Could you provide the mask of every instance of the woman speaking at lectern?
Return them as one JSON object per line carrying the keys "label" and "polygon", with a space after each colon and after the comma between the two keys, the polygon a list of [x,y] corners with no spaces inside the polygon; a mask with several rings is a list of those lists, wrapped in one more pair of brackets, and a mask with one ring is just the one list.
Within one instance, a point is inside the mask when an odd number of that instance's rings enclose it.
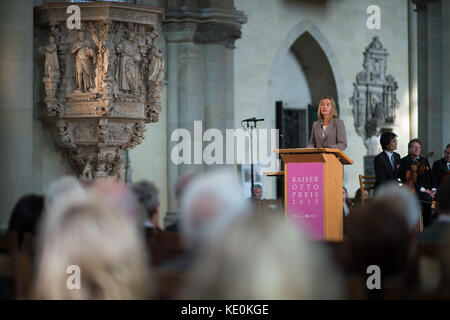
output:
{"label": "woman speaking at lectern", "polygon": [[336,104],[332,97],[325,96],[320,100],[317,115],[318,113],[318,120],[313,123],[310,141],[309,140],[308,148],[337,148],[341,150],[345,150],[347,146],[346,133],[343,120],[339,119],[338,116]]}

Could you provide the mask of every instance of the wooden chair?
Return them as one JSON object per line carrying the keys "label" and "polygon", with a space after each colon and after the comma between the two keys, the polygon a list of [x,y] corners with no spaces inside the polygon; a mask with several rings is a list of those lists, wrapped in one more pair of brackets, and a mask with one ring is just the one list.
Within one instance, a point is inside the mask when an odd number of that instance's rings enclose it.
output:
{"label": "wooden chair", "polygon": [[[370,199],[370,194],[371,190],[374,190],[375,178],[377,177],[373,176],[364,176],[360,174],[359,177],[360,186],[361,192],[361,204]],[[369,195],[369,197],[368,199],[365,195],[365,191],[368,191]]]}

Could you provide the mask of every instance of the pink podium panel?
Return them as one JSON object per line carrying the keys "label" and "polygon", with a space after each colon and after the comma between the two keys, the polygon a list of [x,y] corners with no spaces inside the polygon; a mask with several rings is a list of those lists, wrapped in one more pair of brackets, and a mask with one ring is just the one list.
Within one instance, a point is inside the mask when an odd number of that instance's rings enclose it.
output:
{"label": "pink podium panel", "polygon": [[323,193],[323,163],[288,163],[286,167],[287,195],[287,208],[286,212],[287,218],[302,229],[310,239],[317,240],[324,240]]}

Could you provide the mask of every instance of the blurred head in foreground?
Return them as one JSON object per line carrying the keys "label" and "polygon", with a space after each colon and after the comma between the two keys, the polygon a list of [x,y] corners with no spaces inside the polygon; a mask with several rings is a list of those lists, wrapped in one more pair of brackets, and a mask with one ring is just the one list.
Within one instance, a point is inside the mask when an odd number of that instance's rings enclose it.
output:
{"label": "blurred head in foreground", "polygon": [[206,250],[192,269],[181,295],[182,299],[240,299],[244,300],[263,299],[337,299],[342,298],[341,279],[320,245],[308,242],[296,227],[277,217],[262,215],[241,218],[215,245]]}
{"label": "blurred head in foreground", "polygon": [[23,237],[25,233],[29,233],[34,236],[37,232],[38,227],[43,209],[44,203],[44,199],[42,195],[33,194],[29,194],[20,198],[14,207],[9,222],[8,231],[12,232],[17,232],[19,244],[20,247],[23,241]]}
{"label": "blurred head in foreground", "polygon": [[347,233],[345,242],[348,252],[348,271],[353,274],[357,274],[366,276],[367,266],[376,265],[381,269],[382,275],[382,281],[391,277],[403,274],[408,268],[411,256],[411,245],[412,247],[411,235],[405,215],[401,207],[395,204],[378,199],[379,200],[373,200],[368,204],[354,212],[347,226]]}
{"label": "blurred head in foreground", "polygon": [[[76,202],[63,203],[59,202],[47,213],[51,217],[60,217],[56,220],[46,219],[43,224],[52,222],[52,226],[44,225],[43,229],[47,230],[42,236],[38,254],[38,261],[33,293],[33,298],[44,299],[141,299],[148,298],[148,269],[146,261],[144,246],[135,222],[122,211],[120,207],[114,206],[97,195],[95,199],[91,196]],[[74,270],[68,269],[69,265],[79,267],[81,289],[68,289],[71,274]]]}
{"label": "blurred head in foreground", "polygon": [[181,229],[184,240],[189,249],[198,249],[213,242],[223,234],[227,232],[232,224],[241,216],[248,214],[248,205],[244,198],[242,189],[234,172],[227,170],[218,170],[196,177],[185,191],[182,200],[182,206]]}
{"label": "blurred head in foreground", "polygon": [[378,200],[378,201],[387,205],[395,207],[397,211],[401,212],[406,220],[409,232],[412,234],[416,234],[419,230],[420,217],[421,211],[419,203],[417,198],[414,193],[410,190],[406,188],[398,186],[398,184],[394,182],[384,184],[378,188],[374,198]]}

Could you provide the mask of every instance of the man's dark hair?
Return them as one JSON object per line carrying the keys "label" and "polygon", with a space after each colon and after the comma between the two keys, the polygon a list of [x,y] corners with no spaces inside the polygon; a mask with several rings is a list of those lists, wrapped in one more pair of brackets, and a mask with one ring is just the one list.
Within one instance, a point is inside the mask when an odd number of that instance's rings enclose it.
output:
{"label": "man's dark hair", "polygon": [[262,190],[263,189],[261,185],[259,184],[254,184],[253,189],[252,187],[252,192],[257,189],[261,189]]}
{"label": "man's dark hair", "polygon": [[449,147],[450,149],[450,143],[448,144],[447,145],[444,150],[444,153]]}
{"label": "man's dark hair", "polygon": [[388,145],[389,145],[392,140],[398,136],[395,133],[391,132],[383,132],[380,138],[380,143],[383,150],[386,150],[387,146]]}
{"label": "man's dark hair", "polygon": [[420,140],[416,138],[414,140],[413,138],[410,142],[409,140],[408,147],[409,150],[411,148],[413,143],[418,143],[421,147],[422,145],[422,144]]}
{"label": "man's dark hair", "polygon": [[22,243],[24,234],[29,233],[35,236],[37,231],[39,222],[41,217],[44,205],[44,198],[42,195],[32,194],[28,194],[19,199],[13,209],[9,222],[8,231],[12,231],[17,232],[19,244],[20,246]]}
{"label": "man's dark hair", "polygon": [[156,212],[160,204],[159,199],[159,192],[157,188],[154,183],[144,180],[139,182],[132,185],[131,188],[139,202],[143,207],[147,213],[148,217],[151,218]]}
{"label": "man's dark hair", "polygon": [[403,273],[409,263],[410,241],[408,226],[404,214],[400,208],[392,205],[381,200],[373,200],[363,208],[358,208],[349,219],[347,227],[346,244],[349,256],[347,263],[348,272],[352,273],[365,274],[367,266],[374,264],[379,266],[385,277],[395,276]]}
{"label": "man's dark hair", "polygon": [[450,179],[445,179],[439,186],[435,198],[438,206],[439,212],[440,213],[449,214],[450,216]]}

